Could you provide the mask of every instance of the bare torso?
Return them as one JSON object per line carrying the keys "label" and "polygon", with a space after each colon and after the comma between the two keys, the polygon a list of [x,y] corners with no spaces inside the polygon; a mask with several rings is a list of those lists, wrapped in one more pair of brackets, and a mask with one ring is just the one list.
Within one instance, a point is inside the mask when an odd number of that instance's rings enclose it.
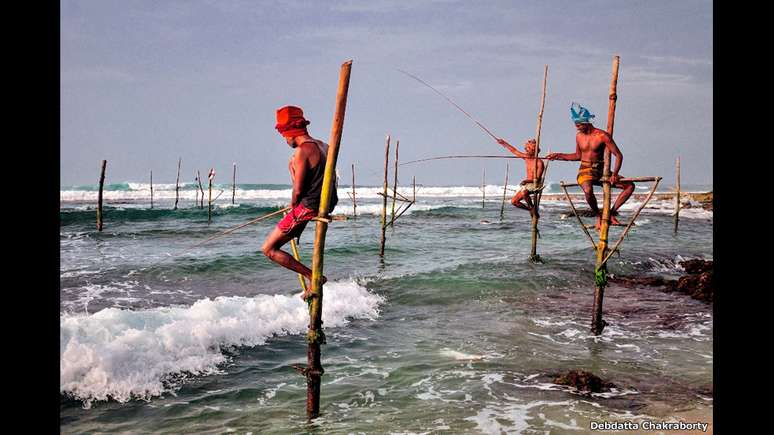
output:
{"label": "bare torso", "polygon": [[537,162],[537,175],[535,172],[535,158],[525,158],[526,178],[524,179],[529,180],[540,179],[542,175],[544,168],[544,164],[542,160],[538,159]]}
{"label": "bare torso", "polygon": [[595,128],[592,131],[586,134],[578,132],[576,135],[576,143],[581,155],[580,158],[582,161],[593,162],[600,162],[604,160],[605,140],[608,134],[602,130]]}

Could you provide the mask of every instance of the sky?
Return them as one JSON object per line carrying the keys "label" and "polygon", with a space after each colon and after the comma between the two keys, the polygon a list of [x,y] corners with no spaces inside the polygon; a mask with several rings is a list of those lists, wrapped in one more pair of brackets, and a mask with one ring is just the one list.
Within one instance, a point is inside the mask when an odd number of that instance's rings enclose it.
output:
{"label": "sky", "polygon": [[[155,183],[175,183],[178,158],[182,158],[181,181],[193,182],[195,171],[217,170],[215,182],[231,183],[232,163],[237,163],[237,183],[290,183],[287,162],[293,152],[274,128],[276,109],[285,105],[302,106],[313,137],[329,142],[341,63],[353,59],[351,78],[338,165],[343,184],[350,184],[353,162],[358,185],[382,185],[385,135],[400,141],[399,161],[455,154],[508,154],[490,136],[438,94],[397,70],[409,71],[438,89],[499,137],[519,146],[536,133],[544,66],[548,65],[547,92],[541,132],[541,152],[575,152],[575,130],[568,111],[573,100],[595,113],[595,126],[605,130],[613,55],[621,56],[614,138],[624,156],[622,176],[662,176],[664,185],[674,184],[676,157],[681,157],[681,184],[711,184],[713,160],[713,2],[705,0],[474,1],[438,0],[305,1],[169,0],[159,1],[77,0],[60,2],[60,185],[97,184],[101,159],[108,160],[106,183],[146,182],[152,169]],[[506,160],[452,159],[400,166],[400,184],[410,184],[412,175],[424,185],[480,185],[485,170],[487,184],[503,184]],[[579,162],[551,162],[547,180],[574,180]],[[525,176],[523,160],[509,160],[511,185]]]}

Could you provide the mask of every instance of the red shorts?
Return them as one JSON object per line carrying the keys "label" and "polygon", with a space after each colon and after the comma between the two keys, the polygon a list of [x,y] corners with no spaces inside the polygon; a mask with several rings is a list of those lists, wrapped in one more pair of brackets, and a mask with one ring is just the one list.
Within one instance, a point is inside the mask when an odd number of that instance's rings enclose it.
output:
{"label": "red shorts", "polygon": [[285,234],[290,234],[291,232],[295,235],[299,235],[304,229],[309,221],[313,218],[317,216],[317,211],[306,208],[300,203],[287,214],[284,217],[276,226]]}

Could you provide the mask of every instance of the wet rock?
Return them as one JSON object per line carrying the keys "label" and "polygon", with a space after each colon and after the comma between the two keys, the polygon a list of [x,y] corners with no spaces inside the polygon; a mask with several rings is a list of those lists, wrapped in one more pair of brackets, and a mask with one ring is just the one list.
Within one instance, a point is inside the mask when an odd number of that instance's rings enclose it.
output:
{"label": "wet rock", "polygon": [[709,261],[698,259],[689,260],[678,262],[688,274],[696,274],[714,270],[713,269],[713,261]]}
{"label": "wet rock", "polygon": [[[577,215],[581,217],[593,217],[597,215],[589,209],[577,209]],[[576,216],[576,212],[575,214],[571,209],[570,211],[564,212],[559,216],[563,219],[568,217],[572,217]]]}
{"label": "wet rock", "polygon": [[714,294],[713,267],[713,262],[699,259],[694,259],[680,262],[680,264],[685,270],[687,274],[681,277],[677,280],[670,280],[659,277],[647,276],[633,276],[611,275],[609,281],[628,287],[636,287],[645,286],[662,287],[662,291],[671,292],[675,291],[689,295],[695,299],[710,303],[712,303]]}
{"label": "wet rock", "polygon": [[643,276],[639,277],[629,276],[614,275],[610,274],[608,281],[618,283],[627,287],[650,286],[665,286],[669,284],[671,280],[666,280],[660,277]]}
{"label": "wet rock", "polygon": [[574,388],[580,392],[597,393],[605,392],[617,386],[611,382],[604,381],[599,377],[590,372],[579,370],[572,370],[558,376],[552,382],[556,384],[570,386]]}
{"label": "wet rock", "polygon": [[683,276],[677,282],[677,291],[687,294],[696,299],[708,302],[712,302],[714,293],[713,276],[712,270],[698,274]]}

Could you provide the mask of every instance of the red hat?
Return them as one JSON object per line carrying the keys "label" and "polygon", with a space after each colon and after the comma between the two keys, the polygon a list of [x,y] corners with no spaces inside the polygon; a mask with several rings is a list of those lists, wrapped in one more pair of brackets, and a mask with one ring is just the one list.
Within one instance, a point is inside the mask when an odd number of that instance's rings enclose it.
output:
{"label": "red hat", "polygon": [[287,138],[299,136],[304,134],[308,134],[306,127],[310,122],[304,118],[302,109],[295,106],[284,106],[276,111],[277,124],[274,126],[283,136]]}

